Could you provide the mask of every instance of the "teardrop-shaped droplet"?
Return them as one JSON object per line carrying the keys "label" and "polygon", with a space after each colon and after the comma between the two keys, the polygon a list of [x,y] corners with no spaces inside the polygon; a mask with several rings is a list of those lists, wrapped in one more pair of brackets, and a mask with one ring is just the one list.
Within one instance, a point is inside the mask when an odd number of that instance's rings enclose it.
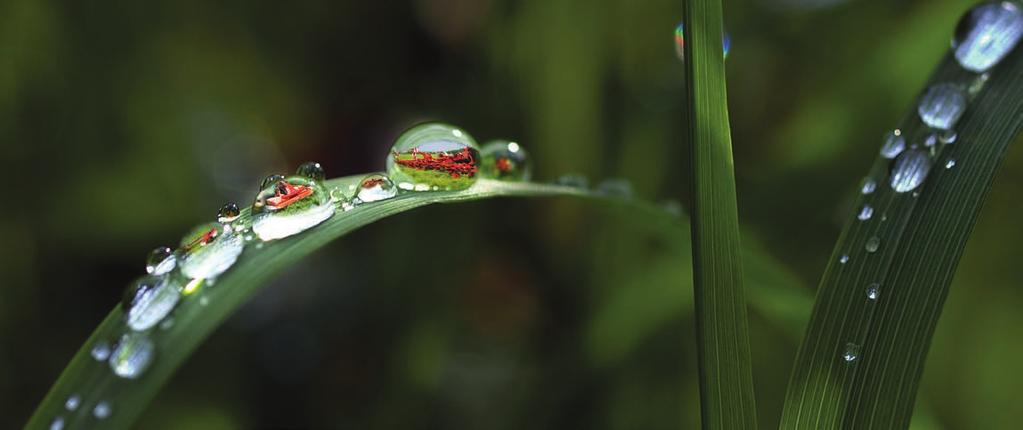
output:
{"label": "teardrop-shaped droplet", "polygon": [[392,198],[397,195],[398,189],[390,178],[385,175],[380,173],[367,175],[363,180],[361,180],[356,191],[356,198],[361,202],[372,202],[384,200]]}
{"label": "teardrop-shaped droplet", "polygon": [[[680,60],[684,60],[685,56],[684,26],[680,22],[675,29],[674,35],[676,54]],[[729,34],[727,32],[723,32],[722,40],[723,46],[723,57],[727,60],[730,49],[731,41]]]}
{"label": "teardrop-shaped droplet", "polygon": [[868,300],[873,301],[877,300],[879,296],[880,290],[880,283],[873,283],[868,286],[866,292],[866,296]]}
{"label": "teardrop-shaped droplet", "polygon": [[839,259],[839,263],[844,264],[848,263],[848,262],[850,258],[848,255],[841,255]]}
{"label": "teardrop-shaped droplet", "polygon": [[104,341],[98,341],[93,347],[90,352],[91,356],[98,361],[104,361],[108,359],[110,355],[111,351],[110,345]]}
{"label": "teardrop-shaped droplet", "polygon": [[156,276],[162,275],[169,272],[175,268],[177,263],[177,259],[170,247],[161,246],[154,249],[148,256],[146,262],[146,272]]}
{"label": "teardrop-shaped droplet", "polygon": [[326,179],[325,171],[320,163],[311,161],[301,164],[296,171],[296,175],[305,177],[314,181],[322,181]]}
{"label": "teardrop-shaped droplet", "polygon": [[144,333],[130,333],[122,336],[109,359],[109,365],[112,370],[117,376],[128,379],[135,379],[144,373],[148,368],[154,357],[154,344]]}
{"label": "teardrop-shaped droplet", "polygon": [[859,358],[860,350],[860,346],[856,344],[852,343],[847,343],[843,352],[842,357],[845,362],[853,362]]}
{"label": "teardrop-shaped droplet", "polygon": [[468,133],[456,127],[438,123],[428,123],[416,126],[404,132],[396,141],[387,160],[388,175],[401,189],[418,191],[435,190],[459,190],[468,188],[475,182],[479,167],[480,154],[478,145]]}
{"label": "teardrop-shaped droplet", "polygon": [[884,158],[891,159],[897,156],[905,150],[906,144],[905,138],[902,134],[901,130],[895,129],[887,134],[880,151],[881,154]]}
{"label": "teardrop-shaped droplet", "polygon": [[232,202],[224,205],[218,212],[217,218],[218,222],[224,223],[228,223],[233,221],[240,216],[240,210],[237,204]]}
{"label": "teardrop-shaped droplet", "polygon": [[180,298],[180,287],[167,276],[156,277],[146,276],[139,279],[126,289],[122,302],[122,308],[126,317],[126,324],[135,331],[143,331],[152,327],[161,321],[174,309]]}
{"label": "teardrop-shaped droplet", "polygon": [[946,161],[945,166],[946,169],[951,169],[955,167],[956,165],[956,160],[954,159],[950,159]]}
{"label": "teardrop-shaped droplet", "polygon": [[863,181],[861,189],[861,193],[865,195],[873,193],[876,189],[877,183],[871,178],[867,178]]}
{"label": "teardrop-shaped droplet", "polygon": [[932,162],[930,156],[926,151],[913,149],[906,151],[896,158],[892,165],[890,176],[890,185],[893,190],[900,193],[908,192],[917,188],[924,182],[931,168]]}
{"label": "teardrop-shaped droplet", "polygon": [[941,83],[929,87],[919,101],[918,113],[922,121],[927,125],[934,128],[945,130],[952,129],[966,109],[967,99],[962,89],[956,85],[948,83]]}
{"label": "teardrop-shaped droplet", "polygon": [[81,403],[81,398],[78,394],[73,394],[67,398],[65,402],[65,408],[69,411],[75,411]]}
{"label": "teardrop-shaped droplet", "polygon": [[244,248],[244,241],[242,235],[231,230],[218,223],[208,223],[196,227],[181,240],[181,254],[179,265],[182,274],[189,278],[196,279],[214,278],[227,270],[234,264]]}
{"label": "teardrop-shaped droplet", "polygon": [[111,413],[111,408],[108,402],[104,401],[100,401],[93,409],[93,416],[98,419],[104,419],[109,417]]}
{"label": "teardrop-shaped droplet", "polygon": [[528,153],[518,143],[502,140],[495,140],[483,145],[481,152],[481,168],[480,173],[481,177],[509,181],[528,181],[531,176],[531,167]]}
{"label": "teardrop-shaped droplet", "polygon": [[973,8],[962,17],[956,28],[952,43],[955,58],[964,69],[979,73],[989,69],[1000,62],[1017,44],[1023,36],[1023,15],[1018,6],[1008,1],[997,1],[981,4]]}
{"label": "teardrop-shaped droplet", "polygon": [[869,205],[864,205],[861,209],[857,216],[858,220],[864,221],[869,220],[872,216],[875,210]]}
{"label": "teardrop-shaped droplet", "polygon": [[252,207],[252,229],[260,239],[267,241],[283,238],[299,233],[317,225],[330,218],[334,214],[335,209],[328,192],[321,182],[298,176],[292,176],[271,184],[258,193]]}
{"label": "teardrop-shaped droplet", "polygon": [[627,180],[621,179],[615,179],[613,178],[604,180],[597,184],[596,191],[602,195],[628,199],[632,197],[633,191],[631,183]]}
{"label": "teardrop-shaped droplet", "polygon": [[868,253],[872,253],[876,252],[879,248],[880,244],[880,238],[876,236],[873,236],[866,241],[865,245],[865,249]]}
{"label": "teardrop-shaped droplet", "polygon": [[559,185],[584,189],[588,188],[589,182],[587,177],[579,174],[566,174],[559,177],[556,182]]}

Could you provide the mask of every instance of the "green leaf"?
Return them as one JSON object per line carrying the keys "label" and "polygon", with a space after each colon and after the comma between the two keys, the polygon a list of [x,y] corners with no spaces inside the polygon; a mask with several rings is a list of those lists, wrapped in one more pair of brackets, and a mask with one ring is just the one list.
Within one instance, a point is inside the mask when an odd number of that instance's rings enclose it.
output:
{"label": "green leaf", "polygon": [[736,196],[727,108],[722,37],[723,32],[721,0],[688,0],[683,3],[683,12],[690,140],[693,168],[692,237],[693,241],[694,291],[696,311],[702,423],[704,428],[756,428],[756,420],[748,321],[743,285]]}
{"label": "green leaf", "polygon": [[[889,186],[891,161],[878,157],[868,176],[878,184],[876,192],[859,195],[856,210],[849,218],[819,286],[816,303],[788,387],[781,428],[908,428],[926,355],[957,264],[1007,148],[1023,128],[1023,53],[1018,49],[990,72],[990,79],[971,97],[966,111],[956,126],[958,137],[954,144],[937,146],[928,178],[915,192],[895,193]],[[964,71],[949,54],[945,56],[927,85],[948,82],[969,86],[980,83],[978,75]],[[928,132],[919,119],[914,105],[899,126],[909,145],[920,142]],[[864,204],[873,207],[873,216],[862,222],[856,215]],[[875,282],[880,290],[876,301],[867,300],[866,291]],[[851,362],[843,357],[848,345],[858,354]],[[869,253],[864,247],[876,237],[878,250]],[[849,255],[848,263],[839,262],[842,255]],[[954,160],[954,166],[946,168],[947,161]]]}

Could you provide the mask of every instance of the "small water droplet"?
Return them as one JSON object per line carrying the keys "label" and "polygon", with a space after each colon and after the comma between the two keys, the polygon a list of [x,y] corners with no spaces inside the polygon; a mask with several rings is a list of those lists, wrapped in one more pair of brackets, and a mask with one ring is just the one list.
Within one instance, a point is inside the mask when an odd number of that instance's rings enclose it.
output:
{"label": "small water droplet", "polygon": [[252,231],[261,239],[265,241],[283,238],[299,233],[315,226],[330,218],[334,214],[335,209],[328,192],[321,182],[298,176],[292,176],[273,183],[266,187],[257,194],[252,207]]}
{"label": "small water droplet", "polygon": [[110,346],[107,342],[103,341],[98,341],[93,347],[90,353],[93,358],[98,361],[105,361],[110,355],[111,351]]}
{"label": "small water droplet", "polygon": [[51,423],[49,427],[49,430],[63,430],[65,423],[65,421],[63,417],[62,417],[57,416]]}
{"label": "small water droplet", "polygon": [[929,87],[919,101],[918,113],[922,121],[929,126],[937,129],[946,130],[953,128],[965,110],[967,102],[966,95],[956,84],[942,83]]}
{"label": "small water droplet", "polygon": [[984,73],[977,76],[973,79],[969,85],[967,90],[968,94],[972,97],[977,95],[983,89],[990,78],[990,73]]}
{"label": "small water droplet", "polygon": [[[684,40],[684,27],[682,23],[679,23],[676,27],[674,33],[675,48],[677,57],[681,60],[684,60],[685,45]],[[729,34],[727,32],[723,32],[722,38],[723,48],[723,57],[727,60],[730,49],[731,41]]]}
{"label": "small water droplet", "polygon": [[279,174],[271,174],[266,177],[262,180],[260,185],[260,189],[264,189],[284,179],[285,177]]}
{"label": "small water droplet", "polygon": [[245,243],[241,235],[234,232],[218,223],[208,223],[196,227],[181,240],[181,255],[179,265],[182,274],[193,279],[202,279],[215,277],[226,271],[234,264],[244,248]]}
{"label": "small water droplet", "polygon": [[322,181],[326,179],[325,171],[321,165],[317,162],[310,161],[302,164],[296,169],[296,175],[305,177],[314,181]]}
{"label": "small water droplet", "polygon": [[847,343],[844,351],[842,357],[845,362],[853,362],[859,358],[860,350],[860,346],[856,344],[852,343]]}
{"label": "small water droplet", "polygon": [[902,193],[913,190],[920,186],[927,177],[931,167],[931,159],[927,152],[920,150],[908,150],[898,156],[892,165],[890,176],[890,185],[893,190],[897,192]]}
{"label": "small water droplet", "polygon": [[946,169],[951,169],[955,167],[956,165],[956,160],[952,159],[950,159],[946,161],[945,166]]}
{"label": "small water droplet", "polygon": [[401,186],[411,183],[411,191],[430,190],[432,186],[442,190],[460,190],[468,188],[475,183],[480,161],[479,147],[473,138],[463,131],[453,126],[437,123],[428,123],[415,126],[403,133],[396,141],[387,160],[387,172],[389,177]]}
{"label": "small water droplet", "polygon": [[880,237],[875,236],[868,239],[865,244],[865,250],[869,253],[875,252],[879,249],[880,241]]}
{"label": "small water droplet", "polygon": [[870,205],[864,205],[857,216],[858,220],[864,221],[868,220],[872,217],[874,210]]}
{"label": "small water droplet", "polygon": [[531,167],[528,153],[518,143],[504,140],[495,140],[483,145],[480,151],[481,158],[480,177],[509,181],[528,181],[531,176]]}
{"label": "small water droplet", "polygon": [[1023,14],[1014,3],[1006,1],[983,3],[973,8],[962,17],[956,28],[952,43],[955,58],[963,68],[975,72],[982,72],[988,70],[1002,60],[1015,46],[1023,36]]}
{"label": "small water droplet", "polygon": [[589,184],[588,180],[585,176],[578,174],[567,174],[559,177],[556,182],[559,185],[584,189],[588,188]]}
{"label": "small water droplet", "polygon": [[159,326],[160,330],[167,330],[173,327],[174,323],[174,319],[172,318],[167,318],[161,322]]}
{"label": "small water droplet", "polygon": [[222,223],[228,223],[238,218],[240,214],[240,210],[236,203],[227,203],[218,211],[217,220]]}
{"label": "small water droplet", "polygon": [[397,195],[398,189],[390,178],[383,174],[379,173],[375,173],[367,176],[360,181],[355,197],[360,203],[373,202],[385,200],[395,197]]}
{"label": "small water droplet", "polygon": [[906,141],[900,129],[895,129],[887,134],[881,148],[880,153],[884,158],[891,159],[895,157],[905,150],[906,145]]}
{"label": "small water droplet", "polygon": [[166,276],[158,277],[146,276],[137,280],[126,289],[121,303],[126,319],[127,325],[132,329],[138,331],[144,331],[155,325],[170,313],[178,303],[180,296],[180,288]]}
{"label": "small water droplet", "polygon": [[69,411],[75,411],[81,403],[81,397],[76,394],[71,394],[65,402],[65,408]]}
{"label": "small water droplet", "polygon": [[839,262],[842,264],[846,264],[850,259],[851,258],[847,255],[843,255],[839,258]]}
{"label": "small water droplet", "polygon": [[924,137],[923,145],[928,148],[935,147],[938,141],[938,137],[935,133],[930,133]]}
{"label": "small water droplet", "polygon": [[881,219],[882,223],[883,222],[887,221],[888,218],[886,214],[882,214]]}
{"label": "small water droplet", "polygon": [[596,188],[597,192],[603,195],[616,197],[626,199],[628,199],[632,197],[633,192],[631,183],[627,180],[621,179],[607,179],[599,182]]}
{"label": "small water droplet", "polygon": [[868,286],[866,293],[867,300],[873,301],[877,300],[879,296],[880,290],[880,283],[873,283]]}
{"label": "small water droplet", "polygon": [[866,178],[863,182],[861,189],[861,193],[865,195],[873,193],[876,189],[877,183],[871,178]]}
{"label": "small water droplet", "polygon": [[939,134],[938,139],[944,144],[951,144],[955,142],[958,138],[958,134],[953,130],[946,130]]}
{"label": "small water droplet", "polygon": [[135,379],[144,373],[148,368],[154,357],[154,344],[144,333],[130,333],[121,336],[117,346],[109,358],[109,365],[112,370],[117,376],[128,379]]}
{"label": "small water droplet", "polygon": [[104,419],[110,416],[111,412],[111,408],[109,404],[105,401],[101,401],[95,406],[93,410],[93,414],[96,418],[100,419]]}
{"label": "small water droplet", "polygon": [[154,249],[148,256],[146,262],[146,272],[153,275],[161,275],[169,272],[174,269],[177,263],[177,260],[170,247],[161,246]]}

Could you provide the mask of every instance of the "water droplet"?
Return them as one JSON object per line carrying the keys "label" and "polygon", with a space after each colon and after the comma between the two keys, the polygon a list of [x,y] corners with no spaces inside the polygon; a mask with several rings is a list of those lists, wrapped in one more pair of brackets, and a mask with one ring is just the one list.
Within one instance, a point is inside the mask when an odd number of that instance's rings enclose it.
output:
{"label": "water droplet", "polygon": [[81,397],[76,394],[71,394],[65,402],[65,408],[69,411],[75,411],[81,403]]}
{"label": "water droplet", "polygon": [[956,166],[956,162],[954,159],[950,159],[946,161],[945,166],[946,169],[951,169],[955,167]]}
{"label": "water droplet", "polygon": [[839,262],[842,264],[846,264],[849,260],[851,258],[847,255],[843,255],[839,258]]}
{"label": "water droplet", "polygon": [[93,358],[98,361],[105,361],[110,355],[111,351],[110,347],[108,343],[104,341],[98,341],[93,347],[90,353]]}
{"label": "water droplet", "polygon": [[975,96],[981,92],[990,78],[990,73],[982,73],[974,78],[969,85],[967,91],[970,96]]}
{"label": "water droplet", "polygon": [[49,430],[62,430],[64,427],[65,422],[63,417],[56,417],[51,423],[49,427]]}
{"label": "water droplet", "polygon": [[217,220],[222,223],[228,223],[238,218],[240,214],[240,210],[236,203],[227,203],[220,209],[217,216]]}
{"label": "water droplet", "polygon": [[1023,36],[1023,14],[1015,4],[1007,1],[983,3],[968,11],[958,23],[952,42],[955,58],[963,68],[975,72],[982,72],[991,68],[1003,59],[1015,46]]}
{"label": "water droplet", "polygon": [[875,252],[879,249],[880,241],[880,237],[875,236],[868,239],[865,244],[865,250],[869,253]]}
{"label": "water droplet", "polygon": [[607,179],[602,181],[597,185],[596,190],[602,195],[622,198],[626,199],[631,198],[633,192],[631,183],[629,181],[622,179]]}
{"label": "water droplet", "polygon": [[[679,23],[675,29],[674,35],[676,54],[680,60],[684,60],[684,27],[682,23]],[[723,32],[722,40],[723,46],[723,56],[727,59],[730,50],[731,40],[729,35],[727,32]]]}
{"label": "water droplet", "polygon": [[387,175],[403,189],[418,191],[430,190],[433,186],[441,190],[459,190],[468,188],[475,182],[479,164],[480,155],[478,146],[474,139],[462,130],[449,125],[437,123],[429,123],[416,126],[404,132],[396,141],[387,160]]}
{"label": "water droplet", "polygon": [[956,84],[942,83],[931,86],[920,99],[918,107],[918,114],[924,123],[931,127],[943,130],[951,129],[959,119],[965,110],[967,101],[966,96],[962,90]]}
{"label": "water droplet", "polygon": [[865,195],[873,193],[876,189],[877,183],[871,178],[866,178],[863,182],[861,189],[861,193]]}
{"label": "water droplet", "polygon": [[325,171],[319,162],[306,162],[299,166],[296,171],[296,175],[305,177],[314,181],[322,181],[326,179]]}
{"label": "water droplet", "polygon": [[920,186],[927,177],[931,167],[931,159],[927,152],[920,150],[908,150],[898,156],[892,165],[890,176],[890,185],[893,190],[897,192],[902,193],[913,190]]}
{"label": "water droplet", "polygon": [[935,147],[938,141],[938,137],[935,133],[930,133],[924,137],[923,145],[926,147],[931,148]]}
{"label": "water droplet", "polygon": [[110,416],[111,412],[111,408],[109,404],[105,401],[101,401],[95,406],[93,410],[93,414],[96,418],[100,419],[104,419]]}
{"label": "water droplet", "polygon": [[260,185],[260,189],[264,189],[284,179],[285,177],[279,174],[271,174],[266,177],[262,180]]}
{"label": "water droplet", "polygon": [[481,177],[509,181],[528,181],[531,176],[531,167],[528,153],[518,143],[501,140],[495,140],[484,145],[481,150],[481,162],[480,173]]}
{"label": "water droplet", "polygon": [[180,287],[167,276],[158,277],[146,276],[139,279],[126,289],[122,302],[122,308],[125,314],[127,325],[132,329],[138,331],[144,331],[157,324],[173,310],[180,298]]}
{"label": "water droplet", "polygon": [[334,187],[329,190],[329,195],[332,201],[336,203],[348,201],[348,198],[344,194],[342,189],[338,187]]}
{"label": "water droplet", "polygon": [[334,214],[335,209],[327,190],[320,182],[296,175],[274,182],[262,190],[256,197],[252,207],[252,230],[261,239],[266,241],[288,237],[315,226],[328,219]]}
{"label": "water droplet", "polygon": [[880,151],[881,154],[884,158],[891,159],[895,157],[905,150],[906,142],[905,138],[902,134],[901,130],[896,129],[887,134],[883,145]]}
{"label": "water droplet", "polygon": [[148,368],[154,357],[154,344],[145,334],[139,333],[130,333],[122,336],[109,359],[109,366],[117,376],[129,379],[135,379],[144,373]]}
{"label": "water droplet", "polygon": [[146,262],[146,272],[153,275],[161,275],[169,272],[174,269],[177,263],[177,259],[169,247],[162,246],[154,249],[148,256]]}
{"label": "water droplet", "polygon": [[953,130],[947,130],[938,135],[938,139],[944,144],[951,144],[956,141],[958,137],[957,133]]}
{"label": "water droplet", "polygon": [[181,255],[179,265],[182,274],[189,278],[198,279],[213,278],[224,272],[234,264],[244,248],[244,241],[241,234],[235,233],[218,223],[208,223],[196,227],[181,240]]}
{"label": "water droplet", "polygon": [[375,173],[367,176],[361,180],[355,197],[361,202],[372,202],[384,200],[392,198],[397,195],[398,189],[390,178],[383,174]]}
{"label": "water droplet", "polygon": [[847,343],[844,351],[842,357],[844,361],[848,362],[852,362],[859,358],[860,350],[860,346],[856,344],[852,343]]}
{"label": "water droplet", "polygon": [[868,220],[872,217],[874,210],[870,205],[864,205],[857,216],[858,220],[864,221]]}
{"label": "water droplet", "polygon": [[873,283],[868,286],[866,293],[867,300],[873,301],[878,299],[880,291],[880,283]]}
{"label": "water droplet", "polygon": [[589,184],[588,180],[585,176],[577,174],[566,174],[558,178],[556,182],[559,185],[578,188],[584,189],[588,188]]}

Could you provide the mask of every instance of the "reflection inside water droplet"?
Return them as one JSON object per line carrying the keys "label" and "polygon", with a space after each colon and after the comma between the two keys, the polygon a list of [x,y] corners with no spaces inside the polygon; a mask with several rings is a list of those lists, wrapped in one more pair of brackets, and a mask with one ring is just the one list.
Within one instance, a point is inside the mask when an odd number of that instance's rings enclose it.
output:
{"label": "reflection inside water droplet", "polygon": [[134,379],[143,374],[148,368],[154,357],[154,345],[147,335],[140,333],[130,333],[122,336],[119,341],[117,346],[111,355],[109,361],[109,366],[116,375],[123,378]]}
{"label": "reflection inside water droplet", "polygon": [[387,175],[402,189],[416,191],[443,190],[460,190],[468,188],[476,181],[480,159],[479,146],[469,134],[456,127],[439,123],[429,123],[416,126],[404,132],[396,141],[387,160]]}
{"label": "reflection inside water droplet", "polygon": [[876,252],[879,248],[880,242],[880,238],[876,236],[869,238],[865,244],[865,250],[869,253]]}
{"label": "reflection inside water droplet", "polygon": [[983,72],[1000,62],[1015,46],[1023,36],[1023,14],[1015,4],[1007,1],[983,3],[968,11],[961,19],[956,28],[952,43],[955,58],[963,68],[975,72]]}
{"label": "reflection inside water droplet", "polygon": [[866,293],[867,298],[872,301],[876,300],[879,296],[880,283],[873,283],[868,286]]}
{"label": "reflection inside water droplet", "polygon": [[297,168],[296,173],[297,176],[303,176],[314,181],[322,182],[326,177],[324,168],[317,162],[310,161],[302,164]]}
{"label": "reflection inside water droplet", "polygon": [[376,173],[367,176],[359,182],[358,188],[355,196],[358,202],[365,203],[386,200],[395,197],[399,191],[392,180],[384,174]]}
{"label": "reflection inside water droplet", "polygon": [[212,278],[222,274],[234,264],[244,248],[244,241],[241,235],[218,223],[208,223],[196,227],[181,240],[181,254],[179,265],[182,274],[189,278],[197,279]]}
{"label": "reflection inside water droplet", "polygon": [[931,167],[931,160],[929,154],[922,150],[908,150],[898,156],[892,165],[890,176],[890,185],[893,190],[897,192],[902,193],[913,190],[920,186],[926,178]]}
{"label": "reflection inside water droplet", "polygon": [[480,176],[487,178],[509,181],[528,181],[531,175],[531,167],[528,153],[517,143],[504,140],[497,140],[486,143],[480,150],[481,160]]}
{"label": "reflection inside water droplet", "polygon": [[851,258],[847,255],[843,255],[839,258],[839,262],[842,264],[846,264],[849,260]]}
{"label": "reflection inside water droplet", "polygon": [[951,169],[956,166],[956,162],[954,159],[950,159],[946,161],[945,166],[946,169]]}
{"label": "reflection inside water droplet", "polygon": [[90,354],[95,360],[100,361],[105,361],[109,356],[111,351],[110,346],[107,342],[103,341],[98,341],[93,347],[90,352]]}
{"label": "reflection inside water droplet", "polygon": [[180,295],[180,287],[167,276],[158,277],[146,276],[136,281],[126,289],[121,305],[126,317],[126,323],[132,330],[141,331],[147,330],[158,323],[172,311],[179,301]]}
{"label": "reflection inside water droplet", "polygon": [[946,83],[941,83],[929,87],[921,98],[918,105],[918,114],[924,123],[931,127],[943,130],[951,129],[962,115],[966,108],[967,99],[965,93],[957,85]]}
{"label": "reflection inside water droplet", "polygon": [[174,269],[177,262],[172,249],[165,246],[160,246],[151,251],[146,260],[146,272],[153,275],[162,275]]}
{"label": "reflection inside water droplet", "polygon": [[335,209],[327,190],[320,182],[297,176],[292,176],[273,183],[261,190],[255,199],[252,208],[252,230],[261,239],[265,241],[279,239],[297,234],[315,226],[330,218],[334,214]]}
{"label": "reflection inside water droplet", "polygon": [[858,220],[864,221],[868,220],[872,217],[874,210],[870,205],[864,205],[857,216]]}
{"label": "reflection inside water droplet", "polygon": [[104,401],[100,401],[93,409],[93,414],[96,418],[100,419],[104,419],[110,416],[111,412],[111,408],[108,402]]}
{"label": "reflection inside water droplet", "polygon": [[897,156],[905,149],[906,141],[900,129],[896,129],[886,134],[880,153],[884,158],[891,159]]}
{"label": "reflection inside water droplet", "polygon": [[240,210],[236,203],[227,203],[218,211],[217,220],[222,223],[228,223],[237,219],[240,215]]}
{"label": "reflection inside water droplet", "polygon": [[875,191],[877,183],[871,178],[866,178],[863,182],[861,189],[861,193],[865,195],[873,193]]}

